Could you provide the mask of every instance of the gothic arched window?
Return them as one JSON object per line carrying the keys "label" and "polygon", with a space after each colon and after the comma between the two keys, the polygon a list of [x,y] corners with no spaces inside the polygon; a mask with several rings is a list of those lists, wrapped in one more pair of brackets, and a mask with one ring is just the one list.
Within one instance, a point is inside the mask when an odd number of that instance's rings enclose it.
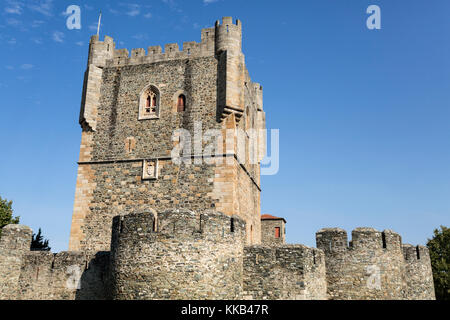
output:
{"label": "gothic arched window", "polygon": [[139,115],[139,119],[151,119],[159,117],[159,105],[160,97],[159,90],[155,87],[151,85],[144,90],[141,94],[140,102]]}
{"label": "gothic arched window", "polygon": [[181,112],[185,111],[186,105],[186,99],[185,95],[181,94],[182,95],[179,95],[177,102],[177,112]]}

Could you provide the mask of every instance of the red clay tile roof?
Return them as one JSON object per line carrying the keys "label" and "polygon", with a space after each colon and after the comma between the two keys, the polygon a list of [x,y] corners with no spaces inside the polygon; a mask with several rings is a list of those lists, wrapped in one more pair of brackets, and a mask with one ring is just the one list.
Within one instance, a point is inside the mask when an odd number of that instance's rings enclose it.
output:
{"label": "red clay tile roof", "polygon": [[267,214],[263,214],[261,217],[261,220],[283,220],[286,224],[286,220],[284,218],[278,217],[271,215]]}

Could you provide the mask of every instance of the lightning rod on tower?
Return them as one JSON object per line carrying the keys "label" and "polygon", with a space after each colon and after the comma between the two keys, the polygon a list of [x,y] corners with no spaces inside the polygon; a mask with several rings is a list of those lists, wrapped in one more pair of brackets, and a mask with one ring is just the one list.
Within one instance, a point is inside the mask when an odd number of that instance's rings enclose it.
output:
{"label": "lightning rod on tower", "polygon": [[99,19],[98,22],[97,35],[99,36],[101,22],[102,12],[100,11]]}

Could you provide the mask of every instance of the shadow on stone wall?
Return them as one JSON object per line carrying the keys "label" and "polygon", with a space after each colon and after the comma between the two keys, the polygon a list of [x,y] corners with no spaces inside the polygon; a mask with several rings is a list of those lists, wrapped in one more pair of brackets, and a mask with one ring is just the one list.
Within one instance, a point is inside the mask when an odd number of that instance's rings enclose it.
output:
{"label": "shadow on stone wall", "polygon": [[109,263],[110,261],[110,252],[98,252],[90,261],[81,276],[80,281],[80,289],[77,290],[75,296],[75,300],[111,300],[110,291]]}

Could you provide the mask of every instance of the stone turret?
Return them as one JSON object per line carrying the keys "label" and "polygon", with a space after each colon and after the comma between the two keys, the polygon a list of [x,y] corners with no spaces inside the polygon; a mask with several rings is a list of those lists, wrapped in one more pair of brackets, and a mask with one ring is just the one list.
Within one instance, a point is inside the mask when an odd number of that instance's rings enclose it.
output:
{"label": "stone turret", "polygon": [[234,24],[231,17],[224,17],[221,24],[218,20],[215,25],[216,43],[216,52],[219,62],[219,78],[223,80],[218,92],[219,113],[222,119],[228,116],[229,114],[234,113],[238,121],[242,117],[245,107],[244,87],[245,79],[245,60],[242,51],[242,23],[238,20]]}
{"label": "stone turret", "polygon": [[238,217],[231,217],[212,211],[198,213],[186,210],[171,210],[155,215],[153,212],[114,217],[113,225],[112,246],[111,250],[112,258],[113,298],[122,300],[137,299],[189,299],[240,299],[242,290],[242,270],[243,248],[245,241],[245,222]]}
{"label": "stone turret", "polygon": [[90,42],[88,60],[88,68],[90,65],[94,65],[98,67],[104,67],[108,59],[112,59],[114,56],[115,48],[115,44],[113,38],[108,36],[104,36],[104,41],[100,41],[98,35],[91,36]]}
{"label": "stone turret", "polygon": [[114,57],[115,45],[112,37],[105,36],[104,41],[100,41],[98,35],[96,35],[91,37],[90,42],[87,68],[85,74],[79,123],[85,131],[96,131],[98,107],[100,102],[100,93],[102,82],[103,69],[106,65],[106,61]]}
{"label": "stone turret", "polygon": [[405,260],[405,279],[406,283],[405,296],[404,298],[408,300],[435,300],[435,292],[430,257],[428,248],[424,246],[415,246],[408,244],[404,244],[402,247]]}
{"label": "stone turret", "polygon": [[219,54],[224,51],[228,51],[230,55],[240,55],[242,52],[242,24],[240,20],[236,20],[234,23],[232,17],[222,17],[222,23],[218,20],[215,25],[216,47],[216,54]]}
{"label": "stone turret", "polygon": [[357,228],[352,233],[352,240],[349,244],[346,231],[338,228],[332,229],[322,229],[316,234],[317,248],[322,249],[325,255],[327,278],[327,288],[329,299],[358,300],[389,299],[403,299],[404,281],[403,283],[404,262],[401,250],[401,240],[399,235],[389,230],[380,232],[372,228]]}

